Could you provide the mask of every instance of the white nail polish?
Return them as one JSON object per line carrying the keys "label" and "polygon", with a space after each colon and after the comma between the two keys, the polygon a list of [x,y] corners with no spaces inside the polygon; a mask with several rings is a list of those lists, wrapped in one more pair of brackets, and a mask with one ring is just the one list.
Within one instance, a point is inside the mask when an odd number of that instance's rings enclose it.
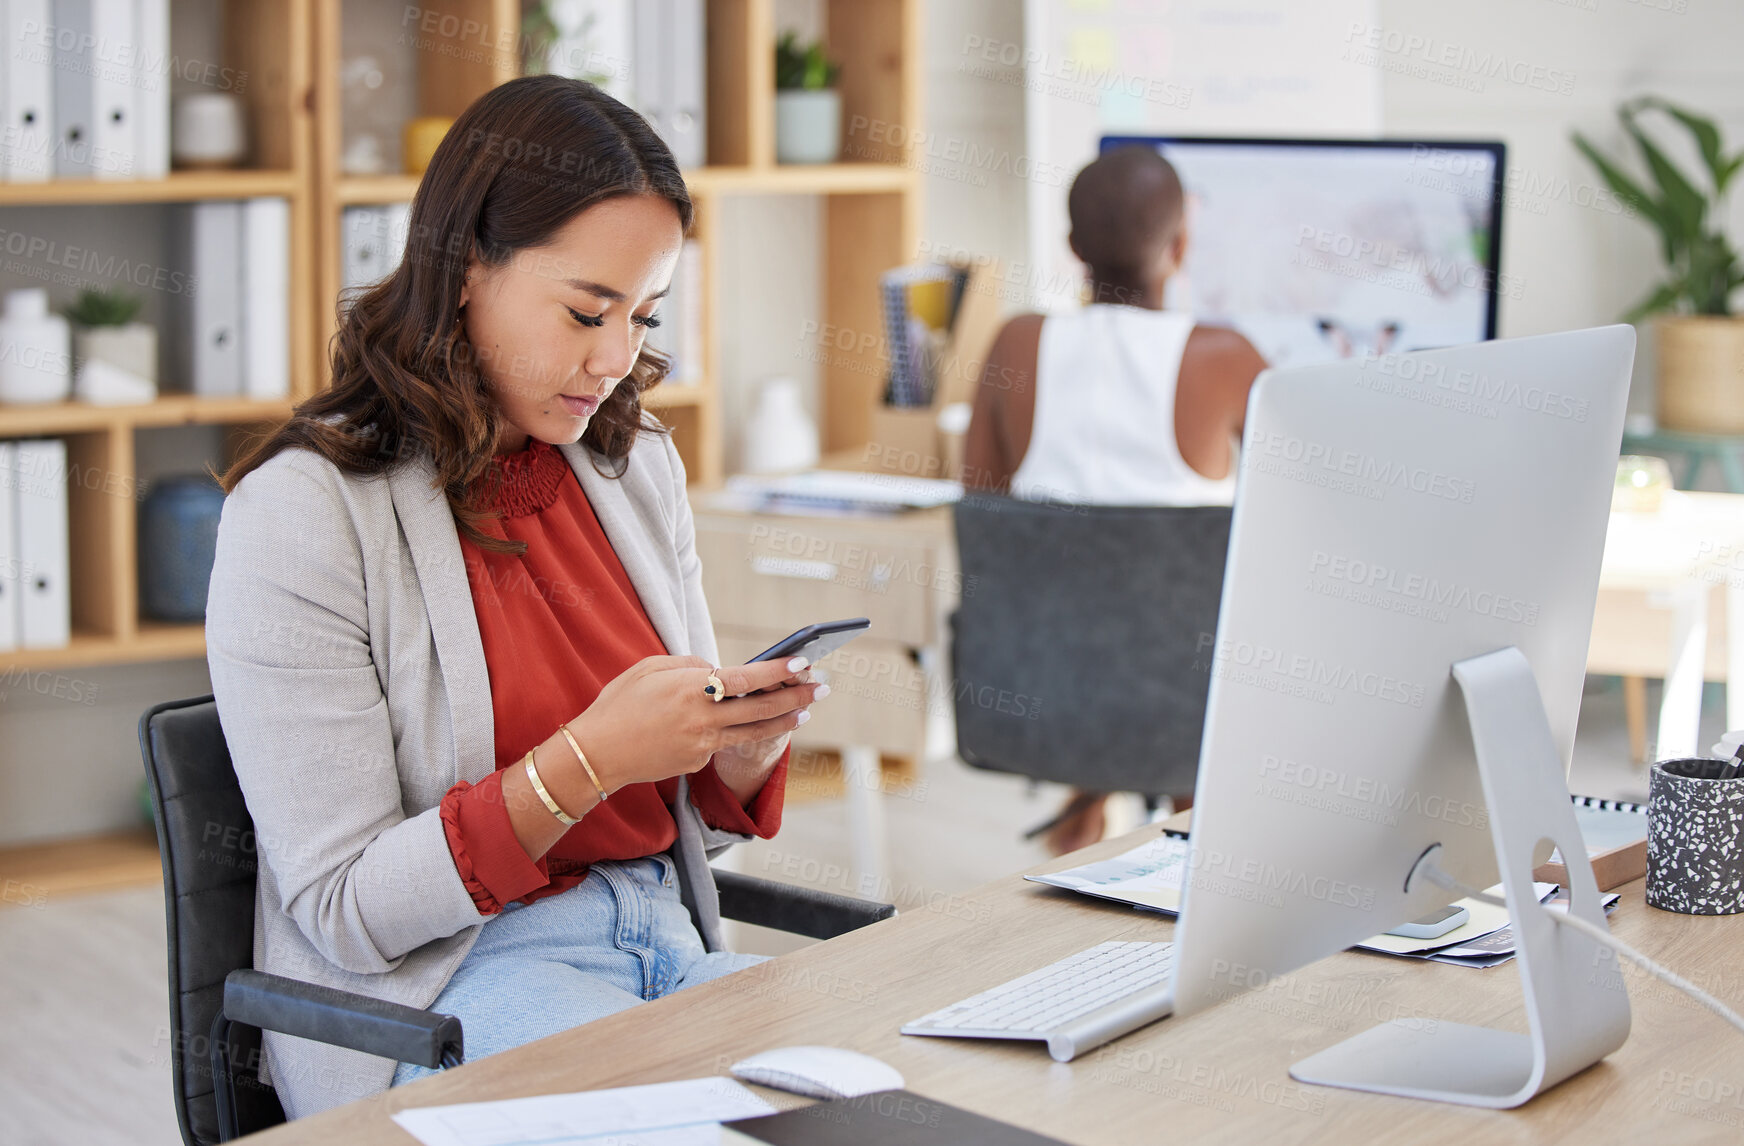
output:
{"label": "white nail polish", "polygon": [[829,695],[831,690],[827,683],[817,686],[814,696],[814,700],[823,698]]}
{"label": "white nail polish", "polygon": [[808,710],[798,710],[796,722],[796,727],[805,723],[811,718]]}
{"label": "white nail polish", "polygon": [[808,667],[810,663],[808,659],[804,657],[795,657],[790,660],[786,666],[789,672],[794,673],[802,671]]}

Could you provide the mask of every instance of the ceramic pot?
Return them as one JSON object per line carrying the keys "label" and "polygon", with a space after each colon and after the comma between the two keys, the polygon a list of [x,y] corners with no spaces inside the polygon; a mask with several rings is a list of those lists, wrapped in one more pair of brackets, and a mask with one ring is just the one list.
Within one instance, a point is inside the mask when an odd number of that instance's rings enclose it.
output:
{"label": "ceramic pot", "polygon": [[199,474],[165,477],[155,481],[141,506],[138,533],[140,597],[140,612],[154,620],[174,622],[196,622],[204,619],[209,581],[214,564],[217,533],[224,494],[208,476]]}
{"label": "ceramic pot", "polygon": [[778,91],[776,95],[776,153],[778,162],[790,164],[819,164],[835,162],[840,154],[841,105],[839,92],[831,89],[808,90],[794,89]]}

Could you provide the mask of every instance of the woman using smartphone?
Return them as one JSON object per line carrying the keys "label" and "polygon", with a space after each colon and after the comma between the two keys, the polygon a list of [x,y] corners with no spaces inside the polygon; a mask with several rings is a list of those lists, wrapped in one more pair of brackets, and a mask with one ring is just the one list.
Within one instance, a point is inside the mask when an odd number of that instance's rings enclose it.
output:
{"label": "woman using smartphone", "polygon": [[[332,383],[230,468],[207,613],[208,658],[220,717],[258,841],[257,968],[460,1016],[470,1059],[520,1044],[735,970],[754,960],[722,951],[708,850],[777,830],[790,734],[824,692],[801,659],[718,669],[679,455],[640,403],[667,365],[643,344],[669,285],[693,208],[671,153],[635,112],[581,81],[543,75],[513,80],[478,99],[448,131],[418,189],[399,269],[349,303],[332,346]],[[265,1071],[291,1118],[382,1090],[419,1072],[376,1057],[267,1033]]]}

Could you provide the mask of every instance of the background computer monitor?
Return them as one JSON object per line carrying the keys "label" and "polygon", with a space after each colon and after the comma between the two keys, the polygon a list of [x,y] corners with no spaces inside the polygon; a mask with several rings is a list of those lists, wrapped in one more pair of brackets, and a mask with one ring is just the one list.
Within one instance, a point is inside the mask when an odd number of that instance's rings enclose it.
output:
{"label": "background computer monitor", "polygon": [[1405,880],[1430,844],[1443,844],[1441,866],[1471,887],[1493,884],[1498,868],[1464,700],[1449,671],[1455,662],[1514,645],[1532,667],[1564,775],[1571,757],[1634,349],[1633,328],[1613,327],[1264,372],[1250,398],[1217,631],[1191,652],[1211,674],[1177,950],[1176,1010],[1189,1013],[1436,909],[1454,897],[1426,881],[1407,894]]}
{"label": "background computer monitor", "polygon": [[1185,187],[1188,244],[1184,269],[1170,280],[1165,304],[1207,323],[1235,327],[1275,366],[1299,365],[1374,352],[1405,351],[1476,342],[1496,337],[1504,150],[1500,142],[1198,138],[1120,135],[1101,138],[1101,151],[1132,144],[1156,147],[1176,168]]}

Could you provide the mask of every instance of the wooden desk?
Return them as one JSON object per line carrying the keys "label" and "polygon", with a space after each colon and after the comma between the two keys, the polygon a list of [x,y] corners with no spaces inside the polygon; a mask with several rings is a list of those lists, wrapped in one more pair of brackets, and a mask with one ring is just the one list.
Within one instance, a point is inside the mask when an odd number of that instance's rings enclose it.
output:
{"label": "wooden desk", "polygon": [[[1744,1135],[1744,1043],[1737,1032],[1670,989],[1630,972],[1634,1030],[1619,1052],[1518,1110],[1499,1112],[1299,1085],[1288,1078],[1288,1064],[1378,1022],[1407,1015],[1524,1029],[1518,975],[1509,967],[1477,970],[1349,952],[1333,956],[1257,992],[1188,1018],[1163,1020],[1065,1065],[1051,1061],[1042,1045],[900,1036],[899,1024],[1010,977],[1104,940],[1170,938],[1172,922],[1024,882],[1015,875],[862,930],[556,1036],[260,1135],[261,1146],[340,1146],[413,1142],[388,1117],[402,1107],[572,1091],[720,1074],[743,1055],[794,1043],[844,1046],[880,1057],[903,1073],[911,1090],[1076,1143],[1266,1143],[1450,1143],[1651,1142],[1656,1146],[1736,1140]],[[1648,909],[1638,880],[1626,886],[1612,925],[1620,937],[1736,1006],[1744,1004],[1744,917],[1688,917]],[[1154,826],[1077,854],[1074,862],[1114,854],[1157,832]],[[801,1101],[769,1091],[764,1095],[783,1107]]]}
{"label": "wooden desk", "polygon": [[1707,749],[1697,742],[1703,679],[1727,681],[1727,728],[1744,728],[1744,497],[1732,494],[1678,492],[1670,493],[1658,514],[1612,513],[1608,530],[1588,659],[1588,672],[1624,676],[1632,750],[1638,761],[1645,758],[1645,691],[1640,678],[1659,677],[1665,681],[1654,759],[1694,755]]}

